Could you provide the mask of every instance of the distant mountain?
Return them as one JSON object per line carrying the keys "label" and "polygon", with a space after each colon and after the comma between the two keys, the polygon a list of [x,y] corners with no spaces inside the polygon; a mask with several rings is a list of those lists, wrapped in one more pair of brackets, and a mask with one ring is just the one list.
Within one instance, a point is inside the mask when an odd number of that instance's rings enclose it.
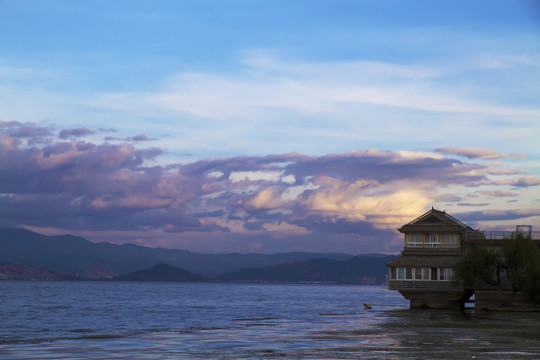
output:
{"label": "distant mountain", "polygon": [[10,264],[0,264],[0,280],[66,280],[71,278],[65,274],[54,272],[49,270],[36,267],[28,265]]}
{"label": "distant mountain", "polygon": [[89,278],[111,278],[142,269],[147,269],[157,264],[164,263],[207,277],[217,277],[226,273],[237,271],[246,268],[260,268],[279,264],[290,261],[303,261],[319,258],[343,261],[351,259],[353,255],[338,253],[309,253],[297,252],[273,254],[269,255],[261,254],[200,254],[182,250],[173,250],[161,248],[150,248],[131,244],[117,245],[105,242],[99,243],[94,243],[80,237],[69,235],[48,236],[23,229],[13,228],[0,228],[0,262],[9,263],[24,264],[46,269],[57,272]]}
{"label": "distant mountain", "polygon": [[292,261],[259,269],[250,268],[226,274],[217,278],[216,280],[225,281],[273,282],[322,282],[337,283],[360,284],[381,284],[385,282],[388,271],[385,264],[394,259],[394,255],[371,254],[357,256],[347,261],[340,261],[325,259],[315,259],[304,261]]}
{"label": "distant mountain", "polygon": [[116,277],[115,280],[124,281],[143,281],[166,282],[203,282],[208,280],[200,275],[197,275],[183,269],[164,264],[159,264],[149,269],[136,271],[128,274]]}
{"label": "distant mountain", "polygon": [[[307,282],[353,284],[382,284],[386,279],[387,269],[385,264],[396,257],[391,255],[372,254],[357,256],[347,261],[340,261],[325,259],[315,259],[304,261],[292,261],[262,268],[247,268],[220,276],[210,281],[235,282],[273,282],[302,283]],[[149,269],[141,270],[117,277],[113,280],[124,281],[183,282],[202,282],[210,280],[180,268],[164,264],[159,264]]]}

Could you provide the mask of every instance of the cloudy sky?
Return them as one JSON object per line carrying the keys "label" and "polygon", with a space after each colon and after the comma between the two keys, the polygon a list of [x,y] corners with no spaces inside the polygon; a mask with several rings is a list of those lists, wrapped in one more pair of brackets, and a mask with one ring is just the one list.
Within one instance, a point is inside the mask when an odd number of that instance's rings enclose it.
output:
{"label": "cloudy sky", "polygon": [[446,211],[475,228],[490,230],[513,230],[518,223],[531,225],[540,231],[540,4],[536,1],[464,1],[270,0],[124,1],[0,0],[0,226],[22,227],[48,234],[72,233],[94,241],[127,242],[204,252],[232,252],[337,251],[355,254],[400,251],[404,242],[396,229],[433,207]]}

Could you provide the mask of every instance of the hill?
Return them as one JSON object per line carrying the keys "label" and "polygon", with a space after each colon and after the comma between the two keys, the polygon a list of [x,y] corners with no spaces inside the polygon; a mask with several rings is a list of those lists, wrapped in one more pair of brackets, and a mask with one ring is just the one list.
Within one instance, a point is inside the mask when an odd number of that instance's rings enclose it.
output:
{"label": "hill", "polygon": [[164,263],[207,277],[217,277],[226,273],[237,271],[246,268],[260,268],[279,264],[291,261],[302,261],[319,258],[342,261],[351,259],[353,255],[338,253],[309,253],[297,252],[273,254],[200,254],[182,250],[175,250],[160,248],[151,248],[130,244],[118,245],[105,242],[94,243],[80,237],[69,235],[48,236],[24,229],[14,228],[0,228],[0,263],[10,263],[23,264],[51,270],[56,272],[81,276],[87,278],[111,278],[142,269],[149,268],[157,264]]}
{"label": "hill", "polygon": [[383,284],[386,280],[387,269],[385,264],[396,257],[392,255],[371,254],[357,256],[347,261],[340,261],[325,259],[315,259],[304,261],[292,261],[262,268],[247,268],[220,276],[214,279],[209,279],[192,273],[183,269],[164,264],[159,264],[149,269],[141,270],[113,278],[118,281],[189,282],[220,281],[225,282],[247,282],[312,283],[368,284]]}
{"label": "hill", "polygon": [[166,282],[203,282],[208,280],[200,275],[197,275],[183,269],[164,264],[159,264],[149,269],[136,271],[131,273],[116,277],[114,280],[123,281],[143,281]]}
{"label": "hill", "polygon": [[276,265],[258,269],[250,268],[226,274],[215,279],[221,281],[276,282],[321,282],[336,283],[359,284],[381,284],[385,282],[388,271],[385,264],[396,257],[392,255],[371,254],[373,255],[362,255],[354,257],[347,261],[339,261],[327,259],[315,259],[304,261],[292,261]]}
{"label": "hill", "polygon": [[28,265],[10,264],[0,264],[0,279],[3,280],[66,280],[70,279],[67,275],[36,267]]}

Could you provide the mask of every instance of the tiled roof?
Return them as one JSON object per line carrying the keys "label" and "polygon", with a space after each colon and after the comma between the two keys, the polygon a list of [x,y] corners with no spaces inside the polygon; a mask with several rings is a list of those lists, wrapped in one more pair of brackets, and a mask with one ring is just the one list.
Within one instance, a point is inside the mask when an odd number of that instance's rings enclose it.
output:
{"label": "tiled roof", "polygon": [[436,228],[440,231],[457,232],[468,230],[473,230],[473,229],[448,214],[444,211],[440,211],[433,208],[432,209],[405,225],[398,229],[400,232],[427,231],[432,228]]}
{"label": "tiled roof", "polygon": [[393,260],[386,265],[391,268],[398,267],[439,267],[437,268],[446,267],[454,267],[461,258],[460,256],[433,256],[403,255]]}
{"label": "tiled roof", "polygon": [[[421,233],[431,232],[446,233],[459,233],[463,232],[463,228],[457,225],[445,224],[440,224],[436,225],[432,224],[415,224],[411,225],[405,225],[398,229],[399,231],[407,233],[412,233],[416,232]],[[470,232],[472,231],[467,231]]]}

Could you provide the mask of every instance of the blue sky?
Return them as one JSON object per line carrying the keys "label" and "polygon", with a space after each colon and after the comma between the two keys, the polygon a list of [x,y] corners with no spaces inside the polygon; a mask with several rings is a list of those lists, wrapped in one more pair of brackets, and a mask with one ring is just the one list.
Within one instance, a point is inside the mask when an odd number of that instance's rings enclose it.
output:
{"label": "blue sky", "polygon": [[[0,1],[0,130],[4,176],[0,180],[0,210],[4,215],[1,226],[21,226],[48,233],[72,232],[96,241],[130,242],[200,251],[342,251],[356,253],[371,251],[397,252],[402,244],[395,228],[435,206],[478,228],[510,229],[518,222],[540,227],[540,53],[540,3],[532,1],[43,1]],[[34,210],[46,206],[56,208],[56,217]],[[40,187],[32,182],[35,177],[51,181]],[[118,214],[120,220],[107,222],[111,210]],[[83,173],[95,179],[92,185],[84,181]],[[141,219],[154,219],[141,226]]]}

